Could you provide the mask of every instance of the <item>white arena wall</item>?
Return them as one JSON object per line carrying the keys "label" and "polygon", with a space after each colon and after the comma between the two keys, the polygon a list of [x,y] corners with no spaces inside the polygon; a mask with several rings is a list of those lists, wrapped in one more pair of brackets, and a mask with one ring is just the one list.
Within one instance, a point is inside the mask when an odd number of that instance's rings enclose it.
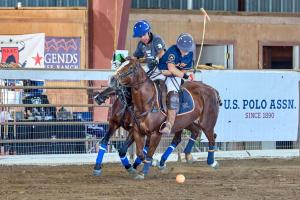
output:
{"label": "white arena wall", "polygon": [[[215,132],[217,133],[217,146],[216,159],[248,159],[262,157],[268,157],[272,158],[277,157],[286,158],[299,156],[299,143],[297,142],[299,137],[299,87],[300,75],[298,71],[252,70],[204,70],[196,73],[196,79],[214,87],[219,91],[223,104],[221,108]],[[52,80],[67,81],[100,80],[107,80],[114,72],[107,70],[58,70],[36,69],[12,69],[2,68],[0,74],[1,80],[12,79]],[[33,155],[0,155],[0,165],[47,165],[70,164],[94,164],[97,154],[92,151],[76,154],[72,153],[64,154],[45,154],[42,152],[37,152]],[[203,133],[193,151],[193,156],[198,160],[205,160],[207,155],[207,142]],[[180,160],[184,161],[183,149],[188,139],[189,134],[185,134],[182,142],[170,157],[168,161],[176,161]],[[113,143],[111,143],[110,153],[105,154],[104,162],[120,162]],[[171,141],[172,137],[164,137],[161,142],[156,154],[155,158],[159,159],[161,155]],[[99,138],[92,139],[87,137],[82,141],[96,146]],[[3,137],[0,141],[0,146],[10,143],[19,143],[18,139],[11,139],[8,143]],[[131,149],[131,158],[134,153],[134,149]],[[61,140],[67,144],[68,140]],[[0,123],[5,126],[5,121]]]}

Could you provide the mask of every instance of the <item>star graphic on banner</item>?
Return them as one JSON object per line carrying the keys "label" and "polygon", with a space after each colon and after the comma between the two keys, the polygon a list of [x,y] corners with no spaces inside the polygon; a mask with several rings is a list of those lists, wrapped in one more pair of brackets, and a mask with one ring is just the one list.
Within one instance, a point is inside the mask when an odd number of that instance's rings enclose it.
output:
{"label": "star graphic on banner", "polygon": [[35,60],[35,65],[39,64],[40,66],[41,64],[41,59],[44,57],[40,57],[38,53],[37,54],[35,57],[31,57]]}

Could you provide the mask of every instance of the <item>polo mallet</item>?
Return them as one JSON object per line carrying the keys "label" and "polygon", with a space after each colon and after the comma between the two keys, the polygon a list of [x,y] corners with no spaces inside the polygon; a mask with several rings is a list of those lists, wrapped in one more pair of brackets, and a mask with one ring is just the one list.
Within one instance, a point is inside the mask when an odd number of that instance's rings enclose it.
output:
{"label": "polo mallet", "polygon": [[200,50],[196,65],[196,67],[198,66],[202,52],[204,40],[205,35],[206,19],[209,21],[210,21],[210,18],[207,13],[204,9],[205,8],[201,8],[200,10],[202,13],[204,18],[203,25],[203,29],[202,38]]}

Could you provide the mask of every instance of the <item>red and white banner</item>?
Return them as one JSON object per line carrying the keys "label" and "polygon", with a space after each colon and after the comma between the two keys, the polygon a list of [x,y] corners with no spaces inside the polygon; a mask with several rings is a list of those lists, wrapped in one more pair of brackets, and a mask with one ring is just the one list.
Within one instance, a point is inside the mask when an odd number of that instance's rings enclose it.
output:
{"label": "red and white banner", "polygon": [[44,68],[44,59],[45,33],[36,33],[38,34],[15,35],[0,35],[0,59],[1,63],[6,63],[8,64],[15,63],[19,65],[24,68]]}

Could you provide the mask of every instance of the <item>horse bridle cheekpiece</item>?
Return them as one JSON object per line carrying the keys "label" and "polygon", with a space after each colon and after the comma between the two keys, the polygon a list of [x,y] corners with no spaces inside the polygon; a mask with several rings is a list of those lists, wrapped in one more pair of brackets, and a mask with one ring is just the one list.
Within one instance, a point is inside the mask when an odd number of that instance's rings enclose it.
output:
{"label": "horse bridle cheekpiece", "polygon": [[130,64],[130,61],[126,60],[128,61],[123,62],[122,64],[117,70],[116,74],[119,80],[121,80],[132,74],[135,74],[137,69],[136,70],[136,66],[134,65],[130,66],[128,70],[122,73],[119,72],[123,69],[123,68],[129,64]]}

